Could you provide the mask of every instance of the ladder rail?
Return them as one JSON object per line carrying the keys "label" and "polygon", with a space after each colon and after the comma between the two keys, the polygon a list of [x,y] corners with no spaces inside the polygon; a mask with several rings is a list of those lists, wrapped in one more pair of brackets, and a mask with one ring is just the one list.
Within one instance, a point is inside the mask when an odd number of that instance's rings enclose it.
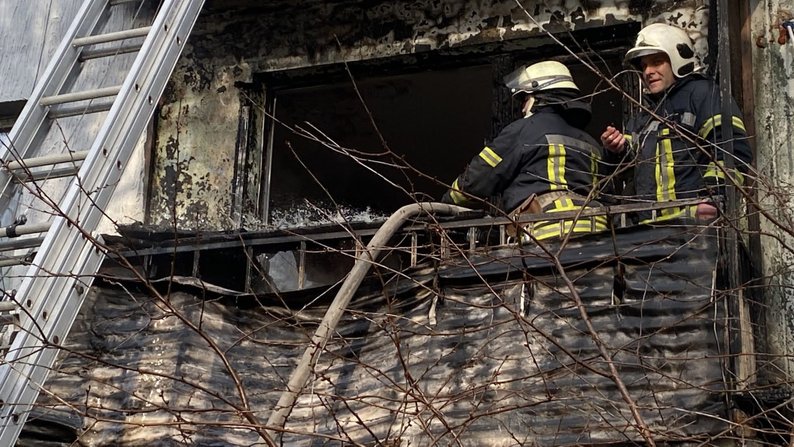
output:
{"label": "ladder rail", "polygon": [[[64,340],[79,311],[88,288],[104,257],[101,245],[95,245],[91,231],[99,224],[122,172],[154,110],[205,0],[165,0],[139,53],[121,89],[83,163],[77,178],[72,182],[59,206],[63,215],[55,218],[16,296],[24,310],[19,331],[6,357],[6,363],[0,366],[0,445],[12,445],[18,434],[55,360],[58,343]],[[68,274],[51,275],[70,270]]]}
{"label": "ladder rail", "polygon": [[[19,326],[24,329],[18,333],[9,349],[9,356],[13,356],[15,360],[8,360],[3,366],[4,388],[9,385],[14,393],[13,400],[5,400],[0,412],[0,445],[14,445],[33,405],[38,396],[58,353],[58,344],[62,343],[65,337],[51,334],[68,334],[77,313],[68,306],[57,306],[45,307],[42,300],[21,303],[23,310],[19,315]],[[93,279],[93,275],[77,276],[62,275],[53,276],[44,271],[44,276],[39,276],[37,283],[48,282],[47,289],[55,291],[68,290],[68,297],[77,309],[81,306],[85,295]],[[75,263],[83,268],[90,267],[98,268],[104,257],[89,244],[83,246],[82,252],[73,252]],[[43,271],[35,266],[35,260],[29,271]],[[24,344],[17,342],[23,334],[25,340]],[[62,217],[55,220],[66,223]],[[47,312],[46,319],[43,312]]]}

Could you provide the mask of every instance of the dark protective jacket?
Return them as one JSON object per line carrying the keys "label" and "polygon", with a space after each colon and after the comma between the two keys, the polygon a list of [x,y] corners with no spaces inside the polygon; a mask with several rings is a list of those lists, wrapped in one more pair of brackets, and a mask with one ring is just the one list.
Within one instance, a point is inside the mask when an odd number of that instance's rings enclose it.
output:
{"label": "dark protective jacket", "polygon": [[[725,148],[725,127],[721,112],[721,96],[717,83],[698,74],[693,74],[679,80],[669,89],[657,97],[648,97],[650,110],[654,110],[661,120],[644,111],[633,117],[627,124],[625,135],[629,143],[629,150],[620,156],[606,154],[606,161],[622,163],[633,162],[633,191],[626,191],[635,195],[637,201],[659,202],[700,197],[709,197],[715,194],[724,195],[725,174],[724,163],[727,155]],[[739,171],[731,173],[740,184],[752,161],[752,152],[748,143],[742,115],[737,105],[731,100],[732,117],[729,121],[733,131],[734,164]],[[691,210],[680,208],[662,210],[656,220],[679,217],[691,214]],[[639,217],[644,220],[651,216],[647,213]]]}
{"label": "dark protective jacket", "polygon": [[533,193],[538,195],[553,191],[569,191],[585,196],[589,195],[598,181],[601,168],[602,149],[593,138],[582,130],[590,118],[589,104],[569,99],[563,106],[549,105],[538,107],[530,117],[517,120],[509,125],[471,161],[464,171],[454,182],[451,189],[443,196],[442,201],[464,206],[477,206],[482,204],[470,196],[486,199],[501,194],[500,208],[506,212],[512,211]]}

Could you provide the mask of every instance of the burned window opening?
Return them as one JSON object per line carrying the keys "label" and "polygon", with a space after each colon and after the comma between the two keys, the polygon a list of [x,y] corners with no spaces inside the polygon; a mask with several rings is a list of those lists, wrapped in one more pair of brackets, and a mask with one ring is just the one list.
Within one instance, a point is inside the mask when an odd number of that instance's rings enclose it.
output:
{"label": "burned window opening", "polygon": [[25,100],[17,100],[15,101],[10,101],[0,102],[0,133],[8,134],[11,130],[25,105],[27,101]]}
{"label": "burned window opening", "polygon": [[[282,91],[277,93],[276,119],[306,132],[308,139],[282,126],[276,126],[273,133],[270,193],[270,218],[277,221],[304,209],[303,203],[323,209],[351,208],[352,213],[371,212],[375,217],[387,215],[401,206],[418,201],[438,199],[461,165],[455,162],[459,155],[475,152],[489,131],[490,123],[492,74],[490,67],[482,65],[455,70],[357,80],[357,88],[363,99],[363,105],[351,84],[345,83]],[[421,175],[436,177],[438,182]]]}
{"label": "burned window opening", "polygon": [[[250,90],[258,93],[257,117],[241,116],[241,120],[256,121],[256,129],[240,130],[240,137],[254,139],[242,148],[238,142],[233,212],[254,217],[254,221],[278,227],[295,227],[337,221],[341,218],[367,221],[382,220],[399,207],[417,201],[437,200],[481,146],[517,117],[518,105],[501,84],[502,77],[520,65],[551,57],[568,63],[584,94],[590,94],[596,114],[587,131],[596,136],[607,124],[622,122],[622,97],[580,62],[544,36],[528,39],[523,43],[510,42],[510,50],[486,48],[463,50],[410,55],[405,57],[263,74],[257,78]],[[625,25],[609,32],[574,47],[588,49],[579,54],[608,75],[619,72],[629,33]],[[260,168],[253,182],[246,172]],[[257,160],[253,156],[261,146],[261,158]]]}

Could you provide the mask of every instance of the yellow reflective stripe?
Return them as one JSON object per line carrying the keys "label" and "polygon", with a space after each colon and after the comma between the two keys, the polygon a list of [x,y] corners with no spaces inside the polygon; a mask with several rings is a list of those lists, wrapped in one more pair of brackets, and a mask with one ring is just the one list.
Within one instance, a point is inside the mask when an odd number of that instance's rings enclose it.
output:
{"label": "yellow reflective stripe", "polygon": [[554,208],[544,211],[548,213],[558,212],[569,211],[581,209],[581,206],[575,206],[572,199],[563,197],[563,198],[558,199],[553,202]]}
{"label": "yellow reflective stripe", "polygon": [[467,202],[468,200],[461,192],[458,183],[458,178],[453,183],[450,190],[450,196],[455,204],[459,205]]}
{"label": "yellow reflective stripe", "polygon": [[667,209],[670,211],[665,214],[663,209],[662,215],[655,218],[651,218],[643,220],[639,223],[643,224],[652,223],[670,220],[675,218],[686,217],[690,217],[695,218],[697,213],[697,205],[693,205],[685,207],[674,207]]}
{"label": "yellow reflective stripe", "polygon": [[565,177],[566,150],[564,144],[549,144],[549,153],[547,161],[547,171],[550,184],[550,190],[567,189],[567,181]]}
{"label": "yellow reflective stripe", "polygon": [[659,143],[656,147],[656,151],[654,163],[654,173],[656,184],[656,197],[657,201],[664,201],[663,196],[663,191],[662,185],[663,181],[662,176],[662,171],[660,150],[661,144]]}
{"label": "yellow reflective stripe", "polygon": [[[657,190],[657,201],[662,202],[672,201],[676,200],[674,164],[674,160],[672,148],[672,141],[668,138],[661,138],[657,146],[657,157],[655,165]],[[670,134],[670,129],[663,129],[660,136],[665,136]],[[666,216],[671,210],[665,209],[661,213]]]}
{"label": "yellow reflective stripe", "polygon": [[630,134],[623,134],[624,138],[629,142],[633,141],[632,140],[632,135]]}
{"label": "yellow reflective stripe", "polygon": [[554,222],[544,221],[537,222],[535,227],[532,229],[527,228],[527,230],[536,240],[542,240],[554,237],[563,237],[568,233],[587,233],[605,231],[607,230],[607,219],[603,216],[595,216],[594,221],[589,218],[581,219],[576,221],[568,220]]}
{"label": "yellow reflective stripe", "polygon": [[[725,168],[723,159],[716,162],[718,163],[710,162],[704,174],[704,178],[712,178],[712,177],[724,180],[726,178],[725,173],[726,168]],[[732,176],[736,185],[744,185],[744,177],[742,173],[734,169]]]}
{"label": "yellow reflective stripe", "polygon": [[555,162],[557,155],[557,145],[553,144],[549,144],[548,148],[547,169],[547,176],[549,180],[550,186],[550,190],[555,190],[560,189],[556,180],[556,171]]}
{"label": "yellow reflective stripe", "polygon": [[564,197],[554,201],[555,207],[547,212],[557,212],[580,209],[580,207],[575,206],[571,198]]}
{"label": "yellow reflective stripe", "polygon": [[721,125],[721,115],[716,115],[706,120],[699,131],[698,130],[698,135],[702,138],[706,138],[707,135],[713,130],[715,126]]}
{"label": "yellow reflective stripe", "polygon": [[490,166],[495,168],[503,159],[489,147],[485,147],[479,154],[480,158],[481,158]]}
{"label": "yellow reflective stripe", "polygon": [[[714,128],[721,126],[721,122],[722,120],[721,115],[715,115],[705,121],[698,133],[700,137],[705,139],[708,135],[708,134],[712,132]],[[743,132],[746,132],[746,129],[742,119],[736,116],[732,116],[731,123],[733,127],[735,127]]]}
{"label": "yellow reflective stripe", "polygon": [[734,178],[735,182],[736,185],[740,186],[744,185],[744,175],[739,171],[735,169],[731,171]]}
{"label": "yellow reflective stripe", "polygon": [[[565,177],[566,152],[564,144],[559,144],[559,151],[558,174],[558,179],[560,184],[564,189],[568,189],[567,186],[567,180]],[[571,199],[565,199],[570,200]]]}
{"label": "yellow reflective stripe", "polygon": [[[708,165],[703,177],[715,177],[721,179],[725,179],[725,174],[723,170],[724,169],[724,162],[721,160],[716,163],[712,161]],[[718,165],[723,168],[723,169],[718,169]]]}
{"label": "yellow reflective stripe", "polygon": [[[592,216],[594,217],[583,218],[577,219],[578,224],[583,222],[589,225],[592,218],[596,225],[602,226],[606,226],[608,222],[606,216]],[[561,221],[538,221],[534,223],[533,228],[537,230],[545,229],[545,227],[558,224]],[[564,222],[573,222],[569,219]]]}
{"label": "yellow reflective stripe", "polygon": [[735,127],[746,133],[746,129],[742,119],[736,116],[732,116],[732,123],[733,127]]}

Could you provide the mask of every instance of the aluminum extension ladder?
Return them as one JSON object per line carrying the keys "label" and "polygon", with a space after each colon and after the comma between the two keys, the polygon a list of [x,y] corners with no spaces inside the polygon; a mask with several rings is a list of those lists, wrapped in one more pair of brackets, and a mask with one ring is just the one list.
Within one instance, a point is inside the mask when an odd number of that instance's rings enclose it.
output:
{"label": "aluminum extension ladder", "polygon": [[[5,264],[24,263],[22,281],[16,290],[3,290],[0,311],[14,316],[15,326],[0,367],[0,446],[13,446],[55,360],[59,344],[64,341],[79,311],[87,291],[104,257],[101,243],[97,245],[94,233],[125,166],[150,119],[203,5],[204,0],[162,0],[151,26],[99,34],[115,7],[123,3],[148,2],[152,0],[85,0],[9,135],[11,146],[1,145],[2,165],[0,169],[0,211],[7,210],[16,191],[30,186],[30,182],[57,177],[55,164],[68,165],[61,174],[75,174],[58,201],[45,199],[41,207],[54,212],[50,221],[27,225],[21,221],[16,225],[0,229],[0,242],[21,234],[30,234],[33,241],[40,244],[33,259],[4,259]],[[43,152],[38,145],[53,132],[61,131],[56,119],[85,113],[107,113],[100,127],[91,135],[74,142],[61,154],[38,156]],[[138,51],[121,85],[72,91],[81,75],[86,75],[88,60]],[[43,177],[34,174],[34,167],[49,167]],[[144,43],[131,46],[124,41],[134,38]]]}

